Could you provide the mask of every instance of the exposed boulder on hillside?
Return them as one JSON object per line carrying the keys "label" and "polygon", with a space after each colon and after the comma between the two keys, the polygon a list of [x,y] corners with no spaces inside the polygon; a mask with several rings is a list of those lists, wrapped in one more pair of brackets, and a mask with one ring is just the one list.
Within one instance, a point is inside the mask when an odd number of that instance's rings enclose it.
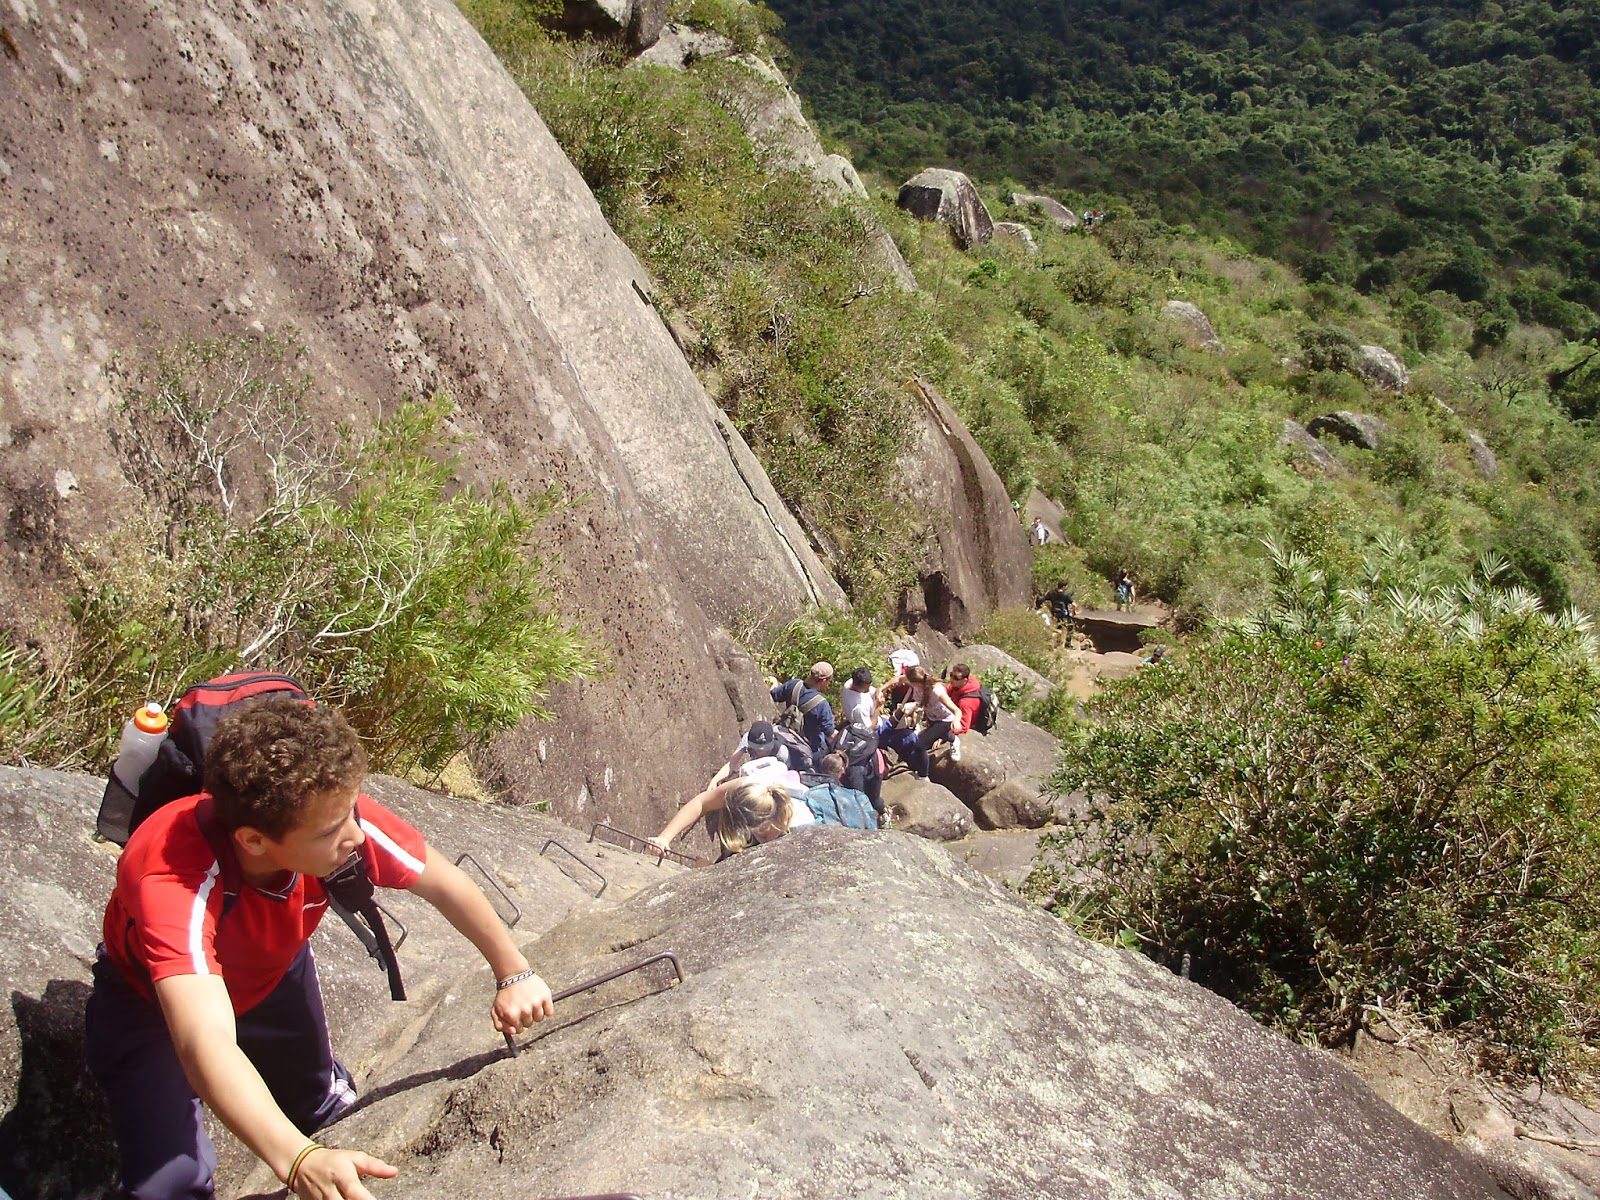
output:
{"label": "exposed boulder on hillside", "polygon": [[1010,202],[1014,207],[1035,210],[1047,217],[1057,228],[1066,231],[1073,231],[1082,224],[1079,216],[1060,202],[1048,196],[1013,192],[1010,196]]}
{"label": "exposed boulder on hillside", "polygon": [[[751,141],[766,152],[778,165],[808,174],[823,183],[832,199],[854,199],[866,191],[846,158],[825,152],[816,132],[807,119],[800,99],[774,64],[754,54],[739,54],[728,60],[742,69],[728,74],[724,82],[738,97],[732,110]],[[916,278],[891,238],[864,209],[863,216],[873,231],[868,253],[870,264],[891,276],[900,287],[916,291]]]}
{"label": "exposed boulder on hillside", "polygon": [[699,61],[731,57],[738,52],[733,42],[723,35],[674,22],[664,25],[656,42],[633,60],[636,65],[658,66],[673,70],[682,70]]}
{"label": "exposed boulder on hillside", "polygon": [[992,609],[1029,603],[1030,554],[1024,536],[1001,480],[968,429],[941,394],[924,380],[914,380],[911,386],[922,414],[918,441],[910,455],[916,469],[904,472],[898,484],[906,502],[930,517],[932,540],[920,569],[917,589],[901,599],[900,621],[914,628],[924,621],[957,638],[973,632]]}
{"label": "exposed boulder on hillside", "polygon": [[942,222],[947,226],[955,243],[963,250],[988,242],[993,234],[994,223],[988,210],[970,179],[960,171],[929,167],[902,184],[897,197],[897,205],[922,220]]}
{"label": "exposed boulder on hillside", "polygon": [[1078,628],[1088,635],[1096,651],[1103,655],[1113,653],[1133,653],[1142,649],[1142,635],[1148,630],[1160,627],[1167,615],[1161,609],[1140,604],[1126,610],[1081,610],[1077,619]]}
{"label": "exposed boulder on hillside", "polygon": [[1324,474],[1337,474],[1340,470],[1337,459],[1312,433],[1293,419],[1284,418],[1283,431],[1279,439],[1279,445],[1290,448],[1299,457],[1309,461],[1311,465]]}
{"label": "exposed boulder on hillside", "polygon": [[1409,384],[1409,373],[1401,361],[1390,351],[1378,345],[1360,345],[1357,351],[1355,365],[1356,372],[1372,385],[1393,391],[1402,391]]}
{"label": "exposed boulder on hillside", "polygon": [[1061,504],[1035,488],[1029,495],[1021,510],[1020,517],[1024,526],[1030,526],[1035,518],[1042,519],[1053,537],[1058,541],[1063,541],[1062,524],[1066,516],[1066,510]]}
{"label": "exposed boulder on hillside", "polygon": [[1369,450],[1377,450],[1389,428],[1387,422],[1373,415],[1341,410],[1313,418],[1307,425],[1307,431],[1316,436],[1329,434],[1348,444]]}
{"label": "exposed boulder on hillside", "polygon": [[1183,328],[1185,338],[1193,348],[1219,353],[1227,348],[1217,335],[1209,318],[1199,307],[1188,301],[1168,300],[1162,310],[1163,316]]}
{"label": "exposed boulder on hillside", "polygon": [[907,770],[897,770],[890,774],[882,783],[882,799],[886,809],[893,817],[895,830],[935,841],[951,841],[971,834],[975,828],[971,813],[950,791],[938,783],[917,779]]}
{"label": "exposed boulder on hillside", "polygon": [[960,862],[989,877],[1012,887],[1020,886],[1032,871],[1040,840],[1048,830],[1023,828],[988,831],[981,830],[964,838],[944,844],[944,848]]}
{"label": "exposed boulder on hillside", "polygon": [[1015,244],[1030,256],[1039,254],[1039,248],[1031,230],[1025,225],[1015,222],[996,222],[994,226],[994,237],[998,240]]}
{"label": "exposed boulder on hillside", "polygon": [[[104,780],[82,775],[0,767],[0,926],[0,974],[6,979],[11,999],[0,1020],[0,1190],[40,1200],[103,1196],[115,1166],[102,1100],[84,1065],[82,1039],[83,1011],[103,912],[114,878],[117,848],[91,839]],[[470,853],[522,909],[516,933],[532,937],[598,902],[615,903],[683,868],[597,842],[549,817],[438,796],[376,775],[365,784],[368,792],[418,826],[445,858]],[[342,923],[329,918],[313,940],[340,1056],[359,1078],[389,1062],[408,1042],[419,1016],[454,995],[471,1000],[463,1021],[487,1031],[488,980],[476,979],[464,990],[462,980],[484,970],[481,957],[426,904],[405,893],[383,892],[379,898],[410,932],[399,953],[410,1001],[391,1003],[383,976]],[[223,1141],[224,1168],[237,1171],[248,1159],[241,1149]],[[507,918],[513,915],[502,897],[488,893]],[[463,867],[481,881],[474,864]]]}
{"label": "exposed boulder on hillside", "polygon": [[1497,456],[1479,432],[1470,429],[1466,435],[1470,455],[1476,468],[1485,480],[1493,480],[1498,474],[1499,466]]}
{"label": "exposed boulder on hillside", "polygon": [[[570,920],[534,948],[552,982],[588,978],[656,951],[676,951],[687,979],[631,976],[565,1006],[513,1061],[494,1035],[455,1005],[418,1020],[415,1046],[368,1082],[369,1103],[333,1130],[340,1142],[380,1154],[402,1170],[382,1191],[389,1197],[565,1195],[617,1191],[649,1196],[1009,1200],[1045,1197],[1180,1197],[1202,1200],[1489,1200],[1498,1194],[1487,1176],[1382,1103],[1332,1057],[1272,1034],[1227,1003],[1134,954],[1089,943],[924,842],[902,836],[818,829],[792,835],[713,868],[676,876],[623,905]],[[269,1191],[273,1182],[260,1171],[232,1184]]]}
{"label": "exposed boulder on hillside", "polygon": [[987,735],[972,733],[963,736],[961,761],[952,760],[947,746],[936,750],[930,775],[971,809],[980,828],[989,829],[1042,826],[1052,818],[1054,808],[1043,792],[1057,762],[1060,747],[1052,734],[1003,711],[994,729]]}
{"label": "exposed boulder on hillside", "polygon": [[[605,813],[655,821],[719,759],[737,728],[733,695],[757,689],[758,674],[724,675],[709,649],[752,596],[779,612],[844,598],[764,475],[727,430],[651,304],[649,276],[607,225],[593,196],[485,44],[448,0],[337,0],[310,6],[174,0],[157,20],[130,19],[123,5],[23,6],[5,25],[15,53],[0,54],[0,140],[11,174],[1,188],[0,401],[12,437],[0,464],[0,499],[13,515],[0,572],[0,612],[12,628],[30,627],[59,592],[66,546],[98,538],[136,507],[107,434],[111,360],[135,361],[183,339],[292,327],[305,343],[318,417],[364,425],[405,398],[446,390],[457,402],[456,428],[475,437],[461,469],[465,481],[505,481],[518,496],[558,483],[572,499],[550,523],[555,588],[585,622],[612,672],[554,695],[558,730],[529,725],[499,742],[490,767],[518,799],[546,801],[577,822]],[[668,679],[696,704],[664,704],[640,679]],[[649,727],[677,752],[669,756],[621,731]],[[65,470],[78,482],[63,498],[54,481]]]}
{"label": "exposed boulder on hillside", "polygon": [[657,42],[664,26],[668,7],[667,0],[563,0],[558,11],[550,11],[544,18],[551,27],[571,35],[617,40],[634,53],[650,48]]}

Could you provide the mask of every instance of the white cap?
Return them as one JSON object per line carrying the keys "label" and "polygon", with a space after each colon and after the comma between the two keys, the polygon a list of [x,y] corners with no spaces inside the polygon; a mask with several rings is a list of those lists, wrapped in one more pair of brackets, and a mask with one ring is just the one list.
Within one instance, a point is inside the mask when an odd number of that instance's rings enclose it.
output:
{"label": "white cap", "polygon": [[920,658],[913,650],[906,648],[899,648],[890,653],[889,662],[899,670],[903,671],[908,668],[920,665]]}

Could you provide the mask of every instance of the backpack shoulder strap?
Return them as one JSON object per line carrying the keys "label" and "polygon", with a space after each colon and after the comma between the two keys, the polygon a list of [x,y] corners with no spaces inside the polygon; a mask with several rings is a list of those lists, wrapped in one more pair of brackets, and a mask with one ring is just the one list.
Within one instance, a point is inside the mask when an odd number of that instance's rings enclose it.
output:
{"label": "backpack shoulder strap", "polygon": [[815,691],[810,699],[803,702],[798,699],[804,692],[806,686],[803,680],[795,680],[789,692],[789,703],[797,707],[802,714],[810,714],[823,702],[825,698],[820,691]]}

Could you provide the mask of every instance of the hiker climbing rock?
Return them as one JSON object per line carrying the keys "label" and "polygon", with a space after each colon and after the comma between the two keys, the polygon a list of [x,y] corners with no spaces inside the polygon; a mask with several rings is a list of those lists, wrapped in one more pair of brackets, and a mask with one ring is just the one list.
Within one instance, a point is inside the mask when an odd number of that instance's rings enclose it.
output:
{"label": "hiker climbing rock", "polygon": [[711,786],[687,800],[657,835],[646,840],[661,851],[670,850],[672,842],[703,819],[708,832],[720,847],[719,862],[754,845],[774,840],[791,830],[815,823],[815,816],[784,787],[761,781],[738,779]]}
{"label": "hiker climbing rock", "polygon": [[279,692],[239,705],[222,717],[206,752],[203,793],[173,800],[149,815],[127,841],[106,913],[86,1021],[88,1061],[106,1096],[119,1153],[122,1193],[145,1200],[212,1197],[216,1152],[202,1124],[202,1102],[298,1196],[368,1198],[361,1177],[393,1177],[397,1169],[358,1150],[322,1146],[310,1137],[356,1100],[350,1074],[332,1054],[316,968],[308,943],[328,904],[321,880],[358,855],[374,885],[411,891],[432,905],[482,952],[499,981],[488,1012],[494,1029],[510,1033],[551,1015],[550,992],[515,945],[482,893],[460,869],[435,854],[419,831],[360,792],[368,761],[357,736],[338,711]]}
{"label": "hiker climbing rock", "polygon": [[1121,611],[1132,608],[1135,601],[1135,587],[1134,582],[1127,568],[1121,568],[1114,582],[1117,610]]}
{"label": "hiker climbing rock", "polygon": [[831,664],[819,661],[813,665],[805,679],[789,679],[771,689],[771,698],[783,706],[776,724],[800,732],[813,757],[817,760],[828,751],[835,728],[834,712],[823,692],[833,682],[834,670]]}

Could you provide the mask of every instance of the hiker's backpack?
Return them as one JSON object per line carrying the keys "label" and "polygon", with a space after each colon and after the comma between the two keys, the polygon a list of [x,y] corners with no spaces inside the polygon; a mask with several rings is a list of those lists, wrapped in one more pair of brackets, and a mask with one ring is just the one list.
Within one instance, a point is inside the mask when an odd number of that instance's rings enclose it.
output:
{"label": "hiker's backpack", "polygon": [[785,706],[773,723],[781,730],[788,730],[798,735],[803,735],[804,717],[815,711],[826,699],[820,692],[815,692],[810,699],[802,703],[799,698],[805,690],[805,683],[800,680],[794,680],[785,694]]}
{"label": "hiker's backpack", "polygon": [[1000,707],[992,691],[986,686],[980,686],[977,693],[979,702],[972,724],[972,729],[979,734],[987,734],[993,730],[997,723]]}
{"label": "hiker's backpack", "polygon": [[840,826],[853,829],[874,830],[879,828],[878,817],[869,800],[863,793],[830,780],[812,787],[803,795],[802,800],[820,824]]}
{"label": "hiker's backpack", "polygon": [[786,750],[786,762],[789,768],[799,772],[810,771],[814,764],[811,749],[800,733],[792,729],[779,725],[775,725],[775,731],[780,742]]}
{"label": "hiker's backpack", "polygon": [[855,726],[847,726],[840,732],[835,749],[844,756],[848,764],[853,767],[863,764],[878,750],[877,734],[865,731]]}
{"label": "hiker's backpack", "polygon": [[[308,704],[313,703],[303,687],[290,676],[258,672],[244,672],[222,676],[189,687],[172,708],[168,733],[152,763],[131,792],[111,772],[97,820],[97,831],[107,840],[123,846],[142,822],[164,805],[203,791],[205,753],[223,716],[236,705],[268,694],[283,693]],[[320,879],[332,909],[343,919],[387,973],[393,1000],[406,999],[399,966],[364,861],[358,851],[333,873]],[[230,859],[225,836],[201,813],[201,828],[221,864]],[[231,906],[224,891],[224,916]]]}

